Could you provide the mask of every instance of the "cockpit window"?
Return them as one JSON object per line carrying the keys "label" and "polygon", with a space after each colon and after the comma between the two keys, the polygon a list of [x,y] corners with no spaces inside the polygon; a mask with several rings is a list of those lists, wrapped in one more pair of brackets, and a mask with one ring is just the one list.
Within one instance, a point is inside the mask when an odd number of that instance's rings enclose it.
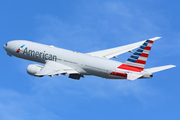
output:
{"label": "cockpit window", "polygon": [[7,46],[7,43],[4,45]]}

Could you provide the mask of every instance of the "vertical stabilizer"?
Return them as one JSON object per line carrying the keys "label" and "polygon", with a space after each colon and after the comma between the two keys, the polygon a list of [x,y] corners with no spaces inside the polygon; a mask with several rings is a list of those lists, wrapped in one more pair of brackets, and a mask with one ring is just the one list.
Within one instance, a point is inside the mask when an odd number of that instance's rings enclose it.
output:
{"label": "vertical stabilizer", "polygon": [[149,39],[144,42],[133,54],[133,55],[130,56],[125,63],[118,67],[120,69],[128,70],[137,72],[141,72],[144,68],[148,57],[153,43],[155,39],[156,40],[160,38],[161,37],[154,37],[156,38]]}

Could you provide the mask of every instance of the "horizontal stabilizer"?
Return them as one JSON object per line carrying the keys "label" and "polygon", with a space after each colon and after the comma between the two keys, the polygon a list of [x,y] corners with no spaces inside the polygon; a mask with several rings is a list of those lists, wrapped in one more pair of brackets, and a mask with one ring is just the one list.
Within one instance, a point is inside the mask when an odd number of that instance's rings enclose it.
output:
{"label": "horizontal stabilizer", "polygon": [[134,80],[139,78],[144,75],[132,73],[127,73],[127,79],[130,80]]}
{"label": "horizontal stabilizer", "polygon": [[168,65],[164,66],[156,67],[147,69],[143,70],[146,71],[150,73],[154,73],[157,72],[171,68],[176,67],[175,65]]}

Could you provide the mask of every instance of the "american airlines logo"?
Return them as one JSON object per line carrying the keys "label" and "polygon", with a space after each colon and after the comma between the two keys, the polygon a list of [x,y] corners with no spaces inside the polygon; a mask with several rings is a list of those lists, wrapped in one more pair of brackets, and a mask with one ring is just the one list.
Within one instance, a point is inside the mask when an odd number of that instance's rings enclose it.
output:
{"label": "american airlines logo", "polygon": [[23,45],[19,48],[18,49],[16,52],[19,53],[21,49],[22,48],[26,45],[25,44]]}
{"label": "american airlines logo", "polygon": [[[46,53],[44,52],[46,51],[42,52],[37,51],[33,50],[29,50],[31,49],[27,50],[29,49],[26,47],[23,52],[23,54],[34,57],[43,59],[48,60],[56,61],[57,60],[57,56],[55,55],[50,54]],[[23,45],[23,47],[24,47],[24,46]]]}

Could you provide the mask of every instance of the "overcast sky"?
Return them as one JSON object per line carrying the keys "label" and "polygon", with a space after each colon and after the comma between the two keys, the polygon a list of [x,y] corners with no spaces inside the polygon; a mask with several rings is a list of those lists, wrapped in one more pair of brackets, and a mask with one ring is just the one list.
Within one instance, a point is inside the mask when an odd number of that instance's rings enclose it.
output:
{"label": "overcast sky", "polygon": [[[180,93],[179,64],[180,58],[180,27],[179,16],[180,10],[179,6],[180,2],[176,0],[114,0],[32,0],[28,1],[16,0],[3,0],[0,5],[0,30],[1,60],[0,99],[0,120],[70,120],[74,119],[79,120],[121,120],[127,120],[131,119],[144,120],[158,120],[160,119],[167,120],[171,119],[176,120],[180,120]],[[34,64],[34,62],[28,61],[13,57],[8,56],[3,48],[4,44],[11,40],[28,40],[85,53],[116,47],[151,38],[156,36],[163,37],[154,43],[146,67],[147,68],[171,64],[177,65],[178,67],[156,73],[152,79],[144,79],[132,81],[122,80],[108,80],[91,76],[87,76],[79,81],[73,80],[65,76],[51,78],[49,77],[38,78],[31,76],[26,73],[26,69],[29,64]],[[131,53],[126,53],[119,56],[116,60],[124,63]]]}

